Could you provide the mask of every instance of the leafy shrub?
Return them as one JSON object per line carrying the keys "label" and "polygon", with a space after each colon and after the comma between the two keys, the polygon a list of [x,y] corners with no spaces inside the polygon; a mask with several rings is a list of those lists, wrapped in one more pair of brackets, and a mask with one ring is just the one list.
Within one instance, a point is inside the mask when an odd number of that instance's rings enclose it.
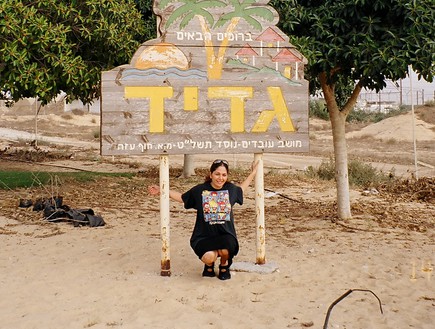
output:
{"label": "leafy shrub", "polygon": [[95,130],[94,132],[93,130],[93,135],[94,139],[99,139],[100,137],[100,130]]}
{"label": "leafy shrub", "polygon": [[[365,163],[358,160],[349,160],[348,165],[349,185],[365,188],[372,187],[376,187],[384,183],[391,181],[394,177],[394,172],[390,173],[385,173],[376,169],[370,164]],[[319,178],[325,180],[331,180],[335,179],[335,165],[334,161],[331,157],[328,161],[323,161],[317,169],[312,166],[308,167],[305,172],[306,175],[312,178]]]}
{"label": "leafy shrub", "polygon": [[315,117],[324,120],[329,120],[329,114],[325,105],[322,101],[316,100],[310,100],[309,107],[309,117]]}
{"label": "leafy shrub", "polygon": [[346,119],[347,122],[360,122],[375,123],[390,117],[396,116],[405,113],[409,111],[409,108],[406,106],[401,106],[398,108],[391,108],[388,112],[368,111],[360,108],[356,108],[350,112]]}
{"label": "leafy shrub", "polygon": [[435,107],[435,99],[431,99],[433,100],[429,100],[425,102],[424,106],[429,107]]}
{"label": "leafy shrub", "polygon": [[[364,109],[360,108],[354,108],[349,114],[346,119],[347,122],[375,123],[387,118],[403,114],[409,111],[411,107],[402,105],[398,108],[392,108],[386,112],[372,111],[368,111]],[[329,121],[329,115],[328,111],[324,102],[319,100],[310,100],[309,107],[309,117],[311,118],[315,117],[320,119]]]}
{"label": "leafy shrub", "polygon": [[383,172],[378,170],[370,164],[364,163],[360,161],[356,160],[351,160],[348,165],[349,175],[349,181],[351,185],[357,186],[365,188],[371,187],[375,187],[382,183],[390,181],[394,177],[393,173],[387,174]]}

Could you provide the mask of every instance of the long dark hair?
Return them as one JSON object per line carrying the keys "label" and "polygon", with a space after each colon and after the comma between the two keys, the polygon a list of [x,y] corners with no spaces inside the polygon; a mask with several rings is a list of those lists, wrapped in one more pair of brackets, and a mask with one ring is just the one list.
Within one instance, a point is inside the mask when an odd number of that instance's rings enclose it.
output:
{"label": "long dark hair", "polygon": [[[222,166],[226,168],[227,174],[229,174],[229,165],[227,161],[225,160],[220,160],[218,159],[214,161],[213,162],[210,168],[210,174],[212,174],[218,167]],[[210,182],[211,180],[210,175],[207,175],[205,178],[205,182]]]}

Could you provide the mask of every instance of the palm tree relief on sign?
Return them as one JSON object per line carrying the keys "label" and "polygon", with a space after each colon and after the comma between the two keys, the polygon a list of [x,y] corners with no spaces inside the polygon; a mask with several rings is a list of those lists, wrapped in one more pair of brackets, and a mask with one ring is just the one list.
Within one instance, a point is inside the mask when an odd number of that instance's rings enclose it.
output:
{"label": "palm tree relief on sign", "polygon": [[158,17],[159,38],[145,42],[137,49],[130,63],[103,74],[102,83],[102,153],[107,155],[126,154],[163,154],[282,152],[308,152],[308,84],[303,75],[305,59],[276,25],[279,19],[277,12],[268,5],[269,0],[186,0],[180,1],[154,0],[154,12]]}

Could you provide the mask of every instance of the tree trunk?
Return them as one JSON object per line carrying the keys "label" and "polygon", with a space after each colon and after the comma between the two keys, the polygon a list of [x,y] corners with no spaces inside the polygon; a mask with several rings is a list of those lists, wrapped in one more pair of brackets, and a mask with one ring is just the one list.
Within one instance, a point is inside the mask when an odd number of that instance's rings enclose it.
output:
{"label": "tree trunk", "polygon": [[350,197],[349,191],[348,168],[347,146],[345,134],[345,126],[346,116],[339,111],[338,106],[334,106],[336,107],[329,109],[333,138],[335,166],[335,174],[337,190],[337,197],[338,217],[343,220],[351,218]]}
{"label": "tree trunk", "polygon": [[[319,79],[325,99],[330,118],[332,128],[334,152],[335,164],[335,174],[337,190],[337,197],[338,217],[343,220],[351,218],[350,197],[349,190],[348,167],[347,147],[345,131],[346,118],[355,105],[362,88],[361,82],[357,82],[351,95],[342,109],[339,108],[335,97],[335,83],[328,84],[328,80],[326,72],[322,72],[319,76]],[[339,69],[335,69],[328,73],[334,75]]]}
{"label": "tree trunk", "polygon": [[343,220],[351,218],[350,198],[349,191],[348,168],[347,147],[345,133],[345,124],[348,111],[340,111],[335,98],[335,86],[327,84],[327,78],[325,72],[319,76],[319,77],[330,118],[332,130],[334,151],[335,169],[335,175],[337,191],[337,197],[338,217]]}
{"label": "tree trunk", "polygon": [[183,172],[183,177],[186,178],[195,175],[194,157],[193,156],[192,154],[186,154],[184,155]]}

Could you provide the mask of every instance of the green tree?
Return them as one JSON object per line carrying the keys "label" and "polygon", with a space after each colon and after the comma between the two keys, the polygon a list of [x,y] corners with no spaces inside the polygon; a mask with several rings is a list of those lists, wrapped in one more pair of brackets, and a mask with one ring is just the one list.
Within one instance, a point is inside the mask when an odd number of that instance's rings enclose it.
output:
{"label": "green tree", "polygon": [[24,97],[37,97],[42,104],[47,103],[62,91],[67,94],[69,100],[77,98],[87,103],[99,96],[101,71],[129,62],[133,53],[143,40],[144,28],[140,13],[132,0],[113,0],[99,1],[95,0],[79,1],[53,0],[30,1],[22,0],[3,0],[0,4],[0,80],[1,96],[10,95],[14,101]]}
{"label": "green tree", "polygon": [[409,64],[422,77],[428,81],[432,81],[435,71],[435,27],[434,23],[435,9],[433,0],[345,0],[341,1],[329,0],[315,1],[303,0],[273,0],[269,3],[280,13],[280,28],[290,37],[290,41],[307,57],[309,62],[306,68],[306,77],[310,82],[310,90],[313,94],[318,90],[322,91],[329,112],[332,128],[337,188],[338,217],[342,219],[351,218],[348,176],[348,164],[345,131],[346,118],[355,105],[362,88],[378,91],[385,87],[387,78],[396,81],[407,76]]}
{"label": "green tree", "polygon": [[145,41],[156,38],[157,36],[157,26],[156,21],[157,19],[153,12],[153,6],[154,0],[134,0],[136,6],[140,12],[142,17],[142,21],[144,25],[144,33],[140,41],[144,42]]}

